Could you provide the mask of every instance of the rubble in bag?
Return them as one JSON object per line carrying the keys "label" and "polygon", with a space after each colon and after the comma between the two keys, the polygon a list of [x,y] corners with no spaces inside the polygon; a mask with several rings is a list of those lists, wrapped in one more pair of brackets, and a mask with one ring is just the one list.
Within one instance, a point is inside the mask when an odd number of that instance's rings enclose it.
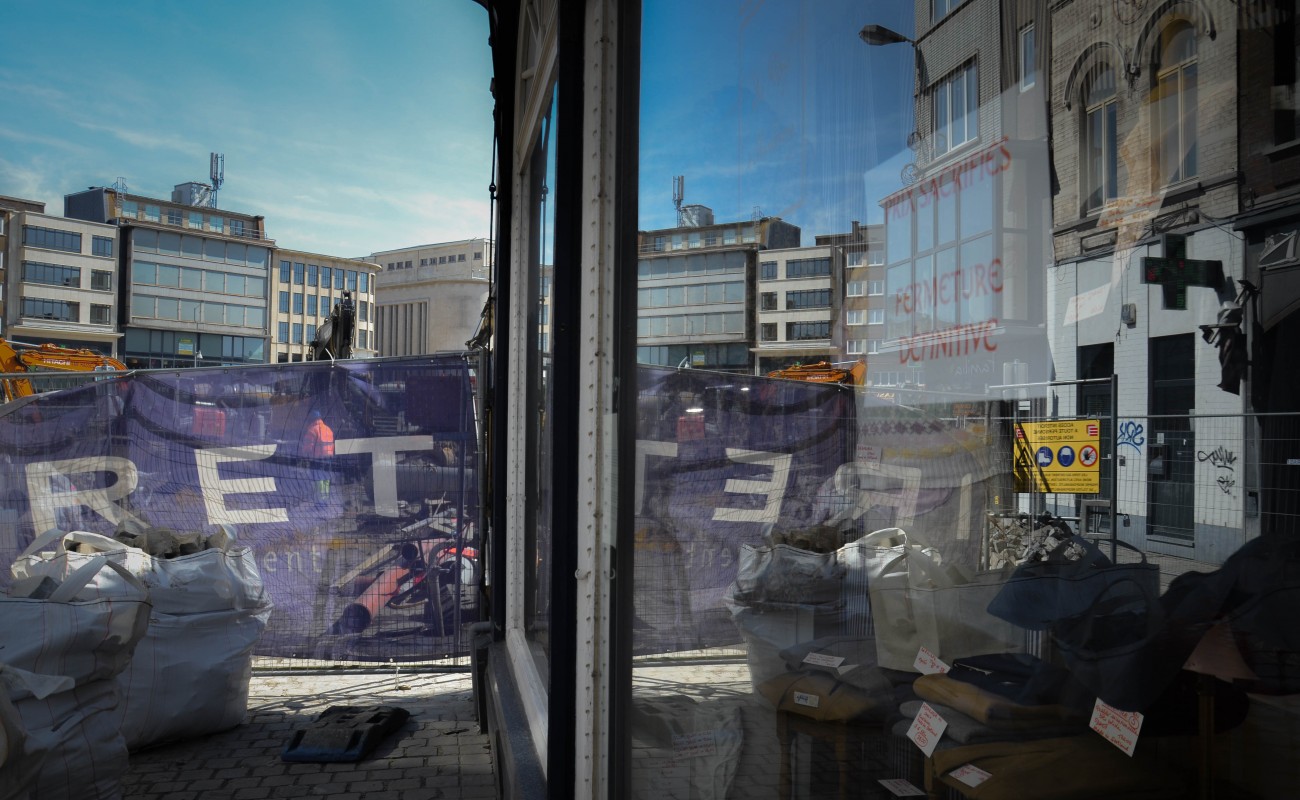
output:
{"label": "rubble in bag", "polygon": [[210,526],[216,529],[208,534],[197,531],[179,532],[169,528],[143,526],[128,519],[122,520],[112,538],[128,546],[139,549],[156,558],[174,558],[198,553],[210,549],[225,549],[234,541],[223,526]]}
{"label": "rubble in bag", "polygon": [[402,727],[411,714],[403,708],[389,706],[353,707],[349,706],[331,706],[321,713],[310,726],[296,730],[284,747],[280,758],[287,762],[354,762],[362,760],[387,736]]}

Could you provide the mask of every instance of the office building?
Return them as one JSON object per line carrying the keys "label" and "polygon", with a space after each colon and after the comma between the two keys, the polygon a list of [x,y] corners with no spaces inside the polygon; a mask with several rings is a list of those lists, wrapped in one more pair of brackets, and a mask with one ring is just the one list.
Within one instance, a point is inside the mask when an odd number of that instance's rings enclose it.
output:
{"label": "office building", "polygon": [[270,267],[274,242],[266,237],[263,217],[191,203],[196,197],[191,183],[178,185],[169,201],[97,186],[65,197],[65,217],[118,226],[119,233],[118,264],[118,328],[123,337],[118,356],[129,366],[148,368],[267,362]]}
{"label": "office building", "polygon": [[381,356],[389,356],[464,351],[467,341],[477,332],[488,295],[494,255],[492,241],[483,237],[376,252],[368,259],[383,268],[375,301],[378,312],[373,326],[378,341],[375,347]]}
{"label": "office building", "polygon": [[272,289],[276,304],[273,314],[272,347],[275,362],[281,363],[310,360],[310,345],[318,329],[328,318],[345,291],[351,294],[354,307],[355,330],[353,340],[353,358],[375,357],[375,305],[378,265],[365,261],[277,248],[273,253],[276,264]]}

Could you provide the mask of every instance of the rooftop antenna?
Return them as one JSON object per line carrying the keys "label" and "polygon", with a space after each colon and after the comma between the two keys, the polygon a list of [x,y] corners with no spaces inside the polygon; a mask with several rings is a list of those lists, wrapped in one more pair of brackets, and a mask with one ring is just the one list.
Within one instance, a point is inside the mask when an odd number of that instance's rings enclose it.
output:
{"label": "rooftop antenna", "polygon": [[219,154],[214,152],[210,154],[210,175],[212,188],[209,200],[210,207],[217,208],[217,198],[218,192],[224,182],[224,154]]}
{"label": "rooftop antenna", "polygon": [[677,227],[684,227],[685,223],[682,211],[682,207],[684,198],[684,176],[679,175],[673,177],[673,197],[677,215]]}

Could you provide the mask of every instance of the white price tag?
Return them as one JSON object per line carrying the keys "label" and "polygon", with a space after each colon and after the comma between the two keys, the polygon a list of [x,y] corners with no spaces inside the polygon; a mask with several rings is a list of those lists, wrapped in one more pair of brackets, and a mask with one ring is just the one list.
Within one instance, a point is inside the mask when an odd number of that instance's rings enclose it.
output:
{"label": "white price tag", "polygon": [[947,722],[927,703],[922,703],[921,708],[909,729],[907,735],[924,753],[927,757],[932,755],[940,737],[947,726]]}
{"label": "white price tag", "polygon": [[711,730],[687,735],[673,735],[674,756],[679,759],[713,756],[717,754],[716,731]]}
{"label": "white price tag", "polygon": [[879,783],[896,796],[900,797],[915,796],[926,796],[925,792],[904,779],[879,779]]}
{"label": "white price tag", "polygon": [[962,783],[975,788],[993,776],[991,774],[971,764],[966,764],[949,773],[949,776],[954,778]]}
{"label": "white price tag", "polygon": [[1140,712],[1125,711],[1112,707],[1097,698],[1090,722],[1090,728],[1131,757],[1132,757],[1144,718]]}
{"label": "white price tag", "polygon": [[793,703],[812,708],[818,708],[820,700],[819,695],[802,692],[795,692],[793,695]]}
{"label": "white price tag", "polygon": [[810,652],[804,657],[803,662],[811,665],[827,667],[832,669],[837,668],[845,661],[844,657],[836,656],[828,654],[814,653]]}
{"label": "white price tag", "polygon": [[950,667],[936,656],[933,652],[922,646],[919,650],[913,666],[916,670],[922,674],[940,674],[947,673]]}

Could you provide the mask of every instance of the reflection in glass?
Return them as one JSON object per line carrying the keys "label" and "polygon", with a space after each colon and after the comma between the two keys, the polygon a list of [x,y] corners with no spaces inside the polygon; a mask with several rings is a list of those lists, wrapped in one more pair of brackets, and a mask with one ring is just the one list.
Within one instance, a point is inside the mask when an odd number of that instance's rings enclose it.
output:
{"label": "reflection in glass", "polygon": [[[846,2],[747,5],[646,2],[642,46],[637,448],[619,467],[636,470],[631,783],[640,796],[889,797],[880,780],[903,779],[934,792],[981,796],[952,773],[967,763],[986,770],[985,793],[1024,797],[1286,796],[1300,777],[1285,746],[1240,747],[1300,731],[1300,629],[1294,624],[1300,484],[1294,466],[1300,400],[1278,373],[1295,362],[1298,205],[1292,187],[1300,155],[1290,142],[1296,85],[1294,4],[1244,14],[1242,4],[1118,2],[1098,12],[1072,4],[925,1],[889,9]],[[1144,715],[1132,757],[1088,726],[1096,708]],[[778,357],[862,369],[839,382],[775,379],[763,366]],[[929,762],[907,734],[925,702],[949,724]],[[708,225],[677,216],[665,189],[684,172],[689,203],[709,209]],[[712,265],[727,258],[739,265],[723,291]],[[1040,757],[1099,769],[1033,769]],[[795,267],[824,253],[830,270]],[[866,24],[897,35],[858,38]],[[772,240],[778,219],[794,240]]]}
{"label": "reflection in glass", "polygon": [[555,212],[553,194],[556,180],[555,124],[556,94],[553,90],[549,109],[543,119],[529,162],[531,195],[530,228],[533,232],[530,244],[528,284],[530,340],[528,351],[528,405],[532,414],[527,422],[528,452],[536,455],[528,470],[529,486],[525,551],[528,559],[525,569],[525,633],[532,645],[538,671],[544,683],[549,673],[552,527],[551,520],[553,501],[551,477],[553,430],[551,423],[554,401],[551,367],[554,354],[550,327],[554,258]]}

